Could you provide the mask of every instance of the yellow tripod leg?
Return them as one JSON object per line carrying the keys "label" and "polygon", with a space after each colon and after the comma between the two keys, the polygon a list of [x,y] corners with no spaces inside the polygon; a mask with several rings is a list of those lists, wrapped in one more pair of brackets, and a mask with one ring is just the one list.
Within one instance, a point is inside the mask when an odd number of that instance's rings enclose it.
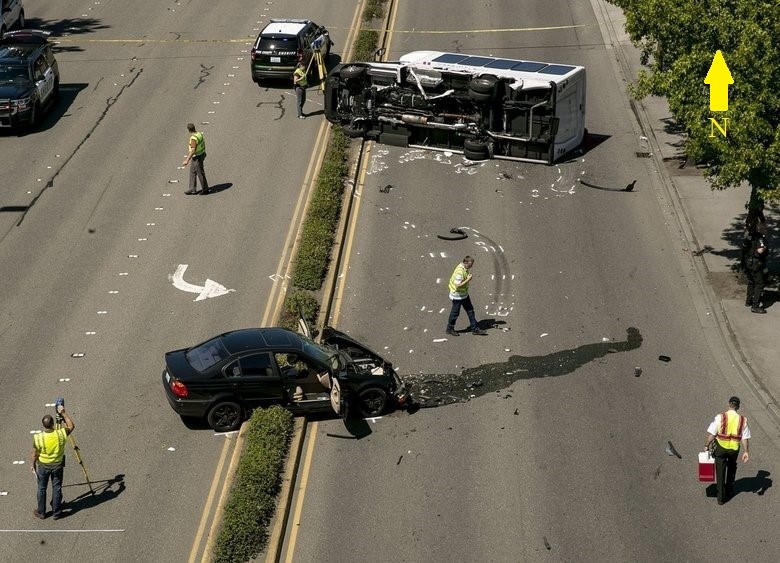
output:
{"label": "yellow tripod leg", "polygon": [[80,450],[72,434],[69,436],[69,440],[74,452],[77,461],[81,467],[91,493],[94,496],[95,493],[90,480],[85,464],[84,464],[80,454]]}

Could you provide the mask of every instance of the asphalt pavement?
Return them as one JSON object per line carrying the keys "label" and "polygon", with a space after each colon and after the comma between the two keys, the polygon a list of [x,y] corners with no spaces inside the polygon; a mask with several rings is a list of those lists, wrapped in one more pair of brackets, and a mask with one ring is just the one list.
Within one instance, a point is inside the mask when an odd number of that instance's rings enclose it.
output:
{"label": "asphalt pavement", "polygon": [[[780,271],[780,235],[778,231],[778,206],[769,204],[765,211],[770,228],[769,243],[773,252],[768,262],[770,277],[764,292],[765,315],[752,313],[751,308],[745,306],[746,282],[738,267],[750,189],[747,183],[737,188],[714,191],[699,167],[685,159],[682,146],[683,136],[674,126],[674,121],[665,98],[649,97],[633,103],[641,107],[643,134],[637,141],[638,152],[646,152],[661,165],[663,179],[679,202],[682,220],[690,231],[692,247],[687,250],[701,266],[712,314],[716,316],[723,332],[733,343],[733,372],[751,385],[759,402],[758,407],[765,409],[780,423],[780,369],[780,350],[774,338],[780,331],[780,306],[775,306],[780,300],[777,282]],[[593,0],[600,9],[594,10],[608,26],[621,67],[631,81],[642,68],[639,50],[633,46],[624,29],[625,17],[620,9],[602,0]],[[639,177],[636,189],[646,189],[648,184]],[[725,388],[721,393],[725,396],[729,394]]]}

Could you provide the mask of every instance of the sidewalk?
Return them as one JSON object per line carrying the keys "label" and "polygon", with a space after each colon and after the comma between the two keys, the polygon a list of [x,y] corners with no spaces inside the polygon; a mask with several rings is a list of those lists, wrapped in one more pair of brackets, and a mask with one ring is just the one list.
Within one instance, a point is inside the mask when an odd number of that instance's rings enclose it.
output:
{"label": "sidewalk", "polygon": [[[750,194],[749,186],[714,192],[707,181],[693,164],[686,165],[680,145],[682,138],[674,129],[674,123],[665,99],[652,97],[637,103],[637,107],[648,127],[649,150],[662,165],[671,184],[670,192],[677,197],[683,212],[681,220],[687,221],[690,230],[693,255],[703,261],[703,275],[713,306],[719,307],[720,327],[725,337],[733,342],[737,369],[741,368],[771,411],[778,417],[780,413],[776,399],[780,397],[780,347],[775,340],[780,332],[780,306],[776,280],[780,271],[780,240],[774,227],[780,217],[777,206],[768,205],[765,211],[770,228],[769,247],[773,249],[769,259],[770,279],[764,293],[764,304],[768,311],[766,315],[753,314],[745,304],[746,288],[744,276],[737,272],[746,210],[745,206]],[[606,19],[615,49],[619,50],[623,69],[633,81],[641,68],[638,49],[633,46],[623,28],[625,19],[620,8],[599,0],[600,16]]]}

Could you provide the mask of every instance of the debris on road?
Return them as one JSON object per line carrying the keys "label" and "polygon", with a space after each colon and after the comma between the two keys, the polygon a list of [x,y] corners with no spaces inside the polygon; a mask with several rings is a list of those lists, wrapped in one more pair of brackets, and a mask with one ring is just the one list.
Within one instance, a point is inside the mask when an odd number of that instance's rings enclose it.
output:
{"label": "debris on road", "polygon": [[682,459],[682,457],[677,451],[673,445],[671,441],[667,441],[668,444],[665,451],[670,456],[675,456],[679,459]]}

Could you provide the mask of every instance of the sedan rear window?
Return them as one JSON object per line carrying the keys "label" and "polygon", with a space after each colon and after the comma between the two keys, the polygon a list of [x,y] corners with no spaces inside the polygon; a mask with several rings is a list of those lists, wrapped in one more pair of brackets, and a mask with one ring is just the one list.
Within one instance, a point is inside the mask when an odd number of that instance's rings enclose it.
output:
{"label": "sedan rear window", "polygon": [[215,338],[189,350],[184,354],[187,360],[193,368],[201,372],[226,359],[230,355],[219,338]]}

